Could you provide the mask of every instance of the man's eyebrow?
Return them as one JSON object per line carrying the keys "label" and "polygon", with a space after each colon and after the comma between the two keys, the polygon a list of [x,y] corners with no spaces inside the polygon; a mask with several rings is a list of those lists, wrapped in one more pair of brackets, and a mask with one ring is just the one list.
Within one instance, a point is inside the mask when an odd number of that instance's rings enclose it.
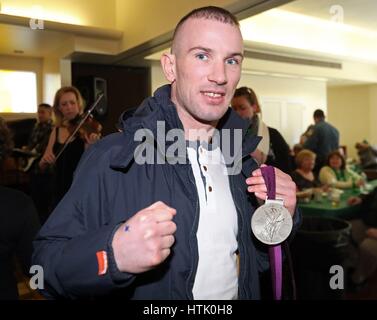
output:
{"label": "man's eyebrow", "polygon": [[209,52],[209,53],[213,51],[212,49],[200,46],[195,46],[197,47],[193,47],[188,50],[188,52],[194,51],[197,50],[208,52]]}
{"label": "man's eyebrow", "polygon": [[[195,50],[204,51],[210,53],[213,51],[212,49],[200,46],[195,46],[197,47],[193,47],[188,50],[188,52],[195,51]],[[243,60],[244,56],[242,52],[233,52],[235,53],[231,53],[227,56],[231,57],[236,56],[240,56]]]}
{"label": "man's eyebrow", "polygon": [[235,56],[240,56],[243,60],[244,56],[243,53],[239,52],[236,52],[232,53],[228,56],[232,57]]}

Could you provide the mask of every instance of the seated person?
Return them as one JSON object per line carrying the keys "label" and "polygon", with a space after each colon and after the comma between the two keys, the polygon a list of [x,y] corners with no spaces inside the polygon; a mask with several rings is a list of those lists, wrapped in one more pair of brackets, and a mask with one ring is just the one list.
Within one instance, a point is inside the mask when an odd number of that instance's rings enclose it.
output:
{"label": "seated person", "polygon": [[377,148],[371,146],[367,141],[363,141],[362,143],[356,143],[355,148],[357,149],[360,162],[362,169],[376,169],[377,171]]}
{"label": "seated person", "polygon": [[355,266],[355,269],[351,277],[352,282],[357,285],[363,283],[371,276],[372,276],[377,269],[377,187],[370,194],[357,197],[352,197],[348,199],[348,204],[351,205],[361,204],[362,208],[361,213],[362,211],[361,219],[355,219],[350,221],[352,225],[352,237],[357,245],[357,255],[358,259]]}
{"label": "seated person", "polygon": [[25,150],[34,151],[37,155],[29,158],[27,164],[23,169],[30,172],[30,194],[38,212],[41,224],[43,224],[48,218],[51,208],[53,184],[53,176],[52,169],[48,170],[41,170],[38,163],[47,146],[53,126],[52,119],[52,107],[48,104],[42,103],[38,105],[38,121],[35,126],[29,139],[28,145],[23,147]]}
{"label": "seated person", "polygon": [[320,185],[320,183],[313,173],[313,167],[314,169],[316,155],[311,151],[307,149],[303,149],[296,155],[295,160],[297,166],[296,170],[292,172],[291,176],[297,187],[297,192],[296,194],[298,198],[305,198],[311,196],[312,192],[313,192],[313,188],[318,188]]}
{"label": "seated person", "polygon": [[12,134],[5,121],[1,116],[0,119],[0,163],[5,160],[7,156],[9,156],[14,145],[14,143],[12,138]]}
{"label": "seated person", "polygon": [[34,149],[36,153],[42,155],[46,148],[48,143],[49,137],[51,133],[53,125],[52,120],[52,108],[49,104],[42,103],[38,105],[37,116],[38,114],[38,120],[34,127],[30,137],[28,141],[28,145],[23,147],[25,149],[30,151]]}
{"label": "seated person", "polygon": [[329,154],[327,158],[326,165],[321,168],[319,175],[319,179],[322,184],[341,189],[346,189],[351,188],[355,186],[360,186],[364,184],[364,182],[361,176],[347,168],[345,159],[339,151],[334,151]]}
{"label": "seated person", "polygon": [[0,185],[8,185],[7,176],[7,171],[16,168],[16,164],[14,160],[10,156],[12,152],[14,145],[13,136],[11,131],[7,125],[4,119],[0,115]]}

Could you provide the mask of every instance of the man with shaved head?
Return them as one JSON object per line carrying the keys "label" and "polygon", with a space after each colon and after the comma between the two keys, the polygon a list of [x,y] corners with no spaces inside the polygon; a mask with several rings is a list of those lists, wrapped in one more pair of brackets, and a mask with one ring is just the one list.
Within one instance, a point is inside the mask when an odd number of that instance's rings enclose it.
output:
{"label": "man with shaved head", "polygon": [[[269,268],[265,245],[258,244],[251,231],[250,219],[259,201],[266,199],[267,188],[259,168],[250,154],[259,142],[258,138],[245,135],[248,125],[228,106],[240,79],[243,56],[243,42],[237,19],[226,10],[216,7],[204,7],[192,11],[179,22],[175,31],[171,52],[163,55],[160,62],[169,84],[160,88],[140,105],[133,115],[124,121],[121,132],[106,137],[86,151],[76,172],[72,187],[42,229],[35,243],[34,263],[44,266],[45,288],[42,292],[51,297],[62,296],[72,298],[122,294],[129,299],[260,299],[258,272]],[[275,168],[277,198],[284,198],[284,205],[292,215],[295,229],[300,219],[296,206],[295,185],[289,176]]]}

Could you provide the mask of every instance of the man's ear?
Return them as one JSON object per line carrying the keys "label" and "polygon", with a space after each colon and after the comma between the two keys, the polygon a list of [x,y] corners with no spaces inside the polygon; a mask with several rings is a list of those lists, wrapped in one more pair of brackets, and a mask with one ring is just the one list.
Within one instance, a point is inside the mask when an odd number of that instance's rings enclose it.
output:
{"label": "man's ear", "polygon": [[166,78],[170,83],[174,82],[176,78],[175,59],[175,55],[173,54],[168,53],[164,53],[160,59],[162,68]]}

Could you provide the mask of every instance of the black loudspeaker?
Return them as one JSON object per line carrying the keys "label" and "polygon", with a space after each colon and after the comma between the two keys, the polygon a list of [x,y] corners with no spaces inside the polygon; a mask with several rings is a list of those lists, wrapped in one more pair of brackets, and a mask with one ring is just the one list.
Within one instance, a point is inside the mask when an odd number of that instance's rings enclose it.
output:
{"label": "black loudspeaker", "polygon": [[93,116],[98,120],[103,120],[108,113],[107,88],[107,83],[105,79],[98,77],[90,76],[88,77],[80,77],[75,81],[74,85],[80,92],[85,102],[86,109],[90,107],[95,101],[100,94],[104,94],[104,95],[93,112]]}

